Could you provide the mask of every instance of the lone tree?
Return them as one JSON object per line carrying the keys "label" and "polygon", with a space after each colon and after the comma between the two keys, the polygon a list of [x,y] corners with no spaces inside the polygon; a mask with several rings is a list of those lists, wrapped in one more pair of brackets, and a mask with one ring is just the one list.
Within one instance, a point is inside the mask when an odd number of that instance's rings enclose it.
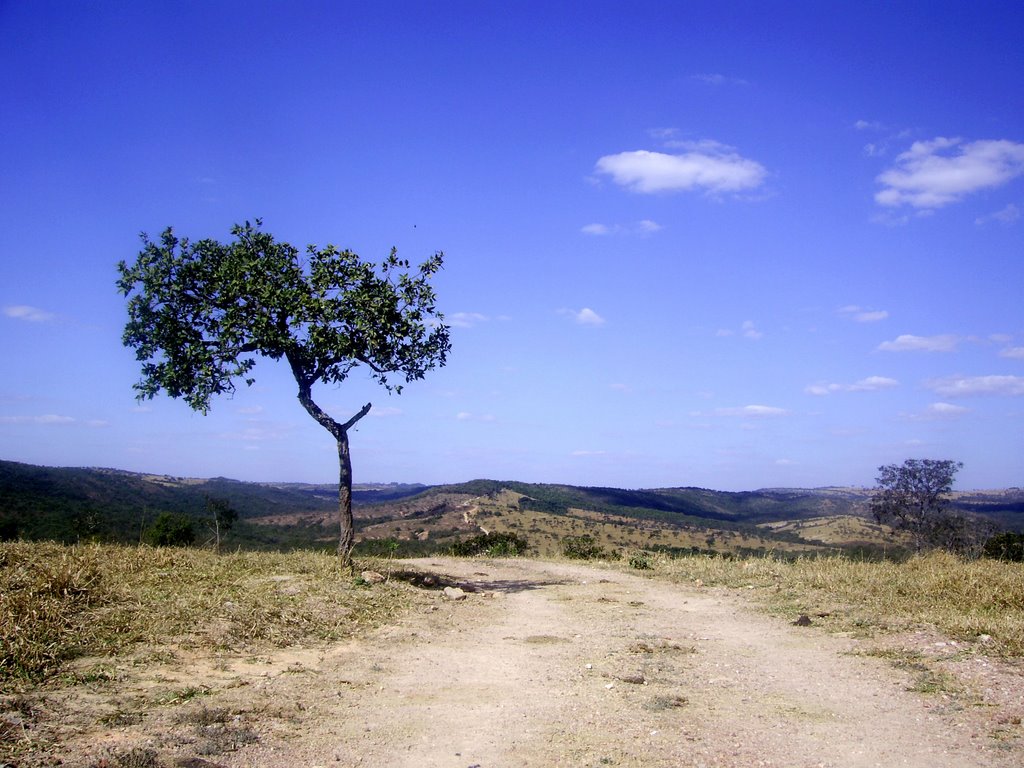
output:
{"label": "lone tree", "polygon": [[450,348],[449,331],[436,307],[430,279],[442,266],[443,254],[439,252],[414,269],[393,250],[379,267],[348,250],[309,245],[303,259],[294,247],[261,230],[262,220],[232,227],[233,241],[224,243],[208,239],[191,242],[166,229],[156,243],[142,233],[143,247],[133,265],[120,261],[118,287],[129,300],[123,340],[142,363],[142,379],[134,385],[140,399],[151,399],[159,392],[184,399],[191,408],[206,414],[214,395],[234,392],[238,378],[251,385],[255,356],[287,361],[298,387],[297,398],[305,410],[336,439],[339,458],[340,558],[349,567],[354,539],[351,505],[352,474],[348,432],[373,406],[369,402],[344,422],[335,420],[313,401],[314,383],[339,384],[361,365],[389,392],[400,393],[403,387],[390,379],[397,374],[407,382],[423,378],[426,372],[444,364]]}
{"label": "lone tree", "polygon": [[238,513],[231,505],[229,500],[206,495],[205,500],[206,513],[209,517],[207,523],[213,536],[213,540],[215,552],[220,553],[222,536],[231,529],[238,518]]}
{"label": "lone tree", "polygon": [[924,547],[941,546],[952,541],[953,531],[960,528],[960,518],[947,512],[948,500],[955,474],[963,467],[962,463],[949,460],[908,459],[901,465],[892,464],[879,467],[875,490],[870,502],[870,507],[877,521],[909,533],[916,551],[920,552]]}

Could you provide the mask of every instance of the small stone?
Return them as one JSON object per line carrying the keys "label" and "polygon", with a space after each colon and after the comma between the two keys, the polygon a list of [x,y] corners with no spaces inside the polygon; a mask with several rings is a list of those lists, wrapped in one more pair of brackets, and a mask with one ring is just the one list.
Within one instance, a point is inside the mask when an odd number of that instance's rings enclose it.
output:
{"label": "small stone", "polygon": [[446,598],[455,601],[466,600],[466,593],[461,588],[448,586],[444,588],[443,592]]}
{"label": "small stone", "polygon": [[646,684],[645,677],[641,674],[635,674],[633,675],[627,675],[619,678],[622,682],[635,685],[642,685]]}
{"label": "small stone", "polygon": [[800,614],[797,620],[791,623],[796,626],[811,626],[812,622],[808,615],[804,614]]}
{"label": "small stone", "polygon": [[368,570],[361,572],[360,576],[365,583],[372,584],[384,583],[385,577],[377,572]]}

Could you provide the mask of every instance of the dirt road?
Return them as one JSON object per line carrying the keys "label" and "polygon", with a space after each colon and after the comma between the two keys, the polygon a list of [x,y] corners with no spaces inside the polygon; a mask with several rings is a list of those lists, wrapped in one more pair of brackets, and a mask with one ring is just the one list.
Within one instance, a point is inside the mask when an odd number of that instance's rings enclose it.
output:
{"label": "dirt road", "polygon": [[422,561],[416,567],[452,577],[473,590],[459,602],[441,598],[372,639],[301,662],[245,695],[266,696],[301,713],[251,745],[214,759],[229,766],[376,766],[430,768],[498,768],[568,766],[829,766],[848,768],[911,766],[926,768],[1021,765],[1019,748],[990,738],[980,707],[944,706],[941,697],[908,691],[908,676],[883,660],[854,655],[858,641],[759,614],[725,592],[668,584],[621,572],[533,561]]}

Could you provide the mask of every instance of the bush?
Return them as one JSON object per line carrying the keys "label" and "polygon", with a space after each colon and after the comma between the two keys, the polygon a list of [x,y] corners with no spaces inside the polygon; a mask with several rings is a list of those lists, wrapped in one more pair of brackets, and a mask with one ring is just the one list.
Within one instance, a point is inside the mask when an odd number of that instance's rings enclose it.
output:
{"label": "bush", "polygon": [[493,532],[479,535],[453,544],[451,550],[451,555],[460,557],[483,555],[490,557],[512,557],[524,554],[528,546],[526,538],[513,533],[503,532]]}
{"label": "bush", "polygon": [[1024,533],[1004,532],[989,538],[983,549],[983,555],[989,558],[1012,562],[1024,562]]}
{"label": "bush", "polygon": [[630,567],[639,570],[647,570],[652,568],[648,553],[646,552],[637,552],[630,557],[629,562]]}
{"label": "bush", "polygon": [[147,542],[154,546],[191,546],[195,541],[195,532],[192,518],[178,514],[164,512],[157,517],[153,524],[146,532],[145,537]]}
{"label": "bush", "polygon": [[590,535],[581,535],[579,536],[567,536],[562,539],[562,551],[564,556],[568,558],[586,560],[608,558],[608,553],[596,543],[595,539]]}

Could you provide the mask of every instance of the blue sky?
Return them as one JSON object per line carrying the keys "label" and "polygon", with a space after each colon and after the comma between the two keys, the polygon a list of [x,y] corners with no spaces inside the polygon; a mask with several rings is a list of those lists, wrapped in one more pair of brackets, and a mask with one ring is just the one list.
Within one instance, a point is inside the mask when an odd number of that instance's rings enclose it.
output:
{"label": "blue sky", "polygon": [[254,386],[216,401],[206,417],[167,397],[136,403],[137,362],[120,343],[126,304],[115,288],[116,262],[137,255],[140,231],[226,239],[232,224],[261,216],[266,229],[297,246],[333,243],[379,261],[394,246],[414,262],[442,249],[447,261],[435,283],[454,341],[448,365],[391,397],[364,375],[314,394],[340,422],[371,400],[375,407],[352,434],[355,481],[455,482],[480,477],[623,487],[700,486],[734,491],[768,486],[871,485],[879,465],[913,457],[963,460],[959,488],[1024,486],[1024,6],[1018,2],[554,3],[58,2],[7,0],[0,11],[0,458],[50,465],[101,466],[186,476],[329,483],[338,476],[334,441],[300,407],[287,369],[261,361]]}

